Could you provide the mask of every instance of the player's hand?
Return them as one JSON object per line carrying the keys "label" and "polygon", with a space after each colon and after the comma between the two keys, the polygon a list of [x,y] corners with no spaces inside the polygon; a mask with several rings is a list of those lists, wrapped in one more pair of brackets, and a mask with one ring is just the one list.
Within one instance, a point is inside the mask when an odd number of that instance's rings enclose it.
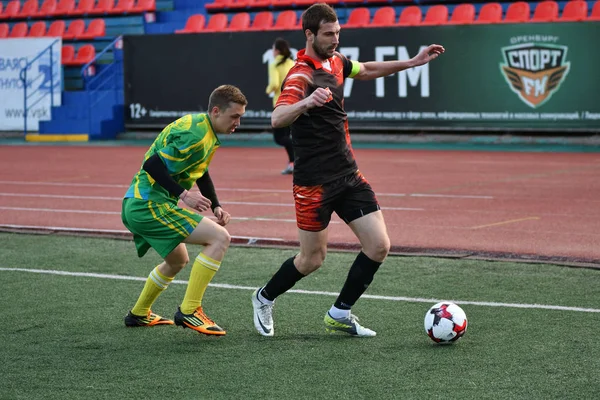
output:
{"label": "player's hand", "polygon": [[191,208],[200,212],[206,211],[211,205],[211,201],[198,192],[193,192],[185,190],[180,196],[180,198],[185,204]]}
{"label": "player's hand", "polygon": [[219,225],[224,226],[228,224],[231,218],[229,213],[225,211],[219,206],[214,209],[214,214],[217,219],[217,221],[216,221]]}
{"label": "player's hand", "polygon": [[432,44],[423,50],[416,56],[412,59],[415,65],[413,66],[418,66],[426,64],[436,58],[440,55],[446,51],[442,45]]}
{"label": "player's hand", "polygon": [[322,88],[318,87],[308,98],[308,108],[320,107],[329,101],[332,100],[332,96],[331,92],[329,88]]}

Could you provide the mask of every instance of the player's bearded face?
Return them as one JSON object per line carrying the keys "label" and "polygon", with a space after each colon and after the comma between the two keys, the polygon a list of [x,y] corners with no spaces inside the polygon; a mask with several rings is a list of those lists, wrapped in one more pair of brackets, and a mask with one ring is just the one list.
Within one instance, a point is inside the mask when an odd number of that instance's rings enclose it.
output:
{"label": "player's bearded face", "polygon": [[332,57],[339,43],[339,38],[340,26],[338,21],[331,23],[322,23],[317,34],[314,38],[312,45],[313,50],[320,59],[327,59]]}

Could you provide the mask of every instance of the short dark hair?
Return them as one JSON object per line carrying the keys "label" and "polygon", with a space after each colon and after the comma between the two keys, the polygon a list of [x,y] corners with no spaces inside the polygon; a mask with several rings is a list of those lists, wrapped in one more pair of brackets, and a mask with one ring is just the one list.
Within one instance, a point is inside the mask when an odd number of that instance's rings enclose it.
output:
{"label": "short dark hair", "polygon": [[338,19],[336,14],[333,8],[327,4],[323,3],[317,3],[309,7],[302,15],[302,28],[304,33],[308,28],[313,34],[317,35],[321,23],[329,23],[336,22]]}
{"label": "short dark hair", "polygon": [[235,86],[231,85],[221,85],[214,90],[209,97],[208,112],[210,112],[215,106],[222,110],[226,110],[232,102],[235,103],[246,106],[247,104],[247,100],[241,90]]}

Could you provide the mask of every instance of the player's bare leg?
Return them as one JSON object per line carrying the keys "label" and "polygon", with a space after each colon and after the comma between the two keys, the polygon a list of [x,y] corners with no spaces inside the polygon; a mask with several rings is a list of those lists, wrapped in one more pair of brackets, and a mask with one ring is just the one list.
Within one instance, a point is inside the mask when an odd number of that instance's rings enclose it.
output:
{"label": "player's bare leg", "polygon": [[207,287],[219,268],[231,241],[230,236],[226,229],[207,218],[203,218],[191,234],[185,239],[186,243],[205,245],[204,250],[195,258],[192,268],[186,293],[182,303],[175,315],[175,324],[208,335],[223,335],[227,333],[206,315],[202,306],[202,300]]}
{"label": "player's bare leg", "polygon": [[373,280],[374,275],[381,264],[385,259],[389,251],[390,243],[385,224],[381,211],[376,211],[352,221],[349,225],[360,241],[362,246],[362,250],[351,267],[347,278],[338,298],[324,318],[327,331],[331,332],[340,331],[354,336],[365,337],[374,337],[377,333],[358,324],[358,318],[351,313],[351,308]]}

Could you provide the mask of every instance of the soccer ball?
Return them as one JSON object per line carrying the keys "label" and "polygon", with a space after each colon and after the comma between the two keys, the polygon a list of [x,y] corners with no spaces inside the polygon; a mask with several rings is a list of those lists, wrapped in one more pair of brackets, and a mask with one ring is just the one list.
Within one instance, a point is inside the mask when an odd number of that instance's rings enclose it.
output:
{"label": "soccer ball", "polygon": [[424,321],[424,327],[427,334],[434,342],[442,344],[450,344],[462,337],[466,331],[467,327],[467,318],[465,312],[457,305],[451,302],[444,301],[433,305],[426,313]]}

